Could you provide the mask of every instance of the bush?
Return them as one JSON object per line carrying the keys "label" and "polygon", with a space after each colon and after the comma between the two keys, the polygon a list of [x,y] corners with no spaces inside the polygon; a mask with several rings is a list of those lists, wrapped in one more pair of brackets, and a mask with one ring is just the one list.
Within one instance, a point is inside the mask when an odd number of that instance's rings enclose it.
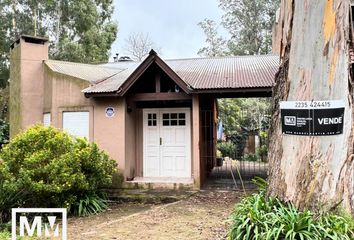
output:
{"label": "bush", "polygon": [[116,170],[117,165],[115,161],[109,158],[109,156],[99,149],[97,145],[80,138],[73,138],[67,134],[52,127],[45,127],[41,125],[36,125],[18,135],[5,146],[0,153],[0,186],[0,190],[5,192],[12,193],[24,191],[31,197],[27,199],[23,199],[22,206],[33,207],[65,207],[69,209],[74,203],[79,201],[88,194],[95,194],[100,192],[100,188],[106,187],[110,185],[112,181],[112,175]]}
{"label": "bush", "polygon": [[258,156],[256,154],[250,153],[249,154],[245,154],[245,156],[243,158],[244,161],[250,161],[254,162],[258,160]]}
{"label": "bush", "polygon": [[7,231],[1,232],[0,230],[0,239],[11,239],[11,233]]}
{"label": "bush", "polygon": [[238,158],[242,157],[244,153],[244,149],[246,145],[246,141],[248,136],[247,132],[243,131],[235,131],[229,136],[229,140],[236,146],[235,152],[236,156],[236,158]]}
{"label": "bush", "polygon": [[0,150],[2,146],[8,143],[9,139],[9,125],[5,120],[1,119],[0,120]]}
{"label": "bush", "polygon": [[228,157],[235,158],[236,150],[236,146],[231,142],[221,142],[217,143],[217,150],[221,152],[222,157]]}
{"label": "bush", "polygon": [[261,191],[250,196],[244,199],[241,203],[237,204],[231,217],[233,221],[229,235],[229,239],[236,240],[242,239],[243,240],[256,240],[301,239],[321,240],[326,239],[354,239],[354,220],[341,214],[331,213],[327,213],[317,216],[312,212],[307,210],[303,211],[299,211],[293,204],[289,203],[286,204],[275,198],[269,198],[265,196],[265,190],[261,188]]}

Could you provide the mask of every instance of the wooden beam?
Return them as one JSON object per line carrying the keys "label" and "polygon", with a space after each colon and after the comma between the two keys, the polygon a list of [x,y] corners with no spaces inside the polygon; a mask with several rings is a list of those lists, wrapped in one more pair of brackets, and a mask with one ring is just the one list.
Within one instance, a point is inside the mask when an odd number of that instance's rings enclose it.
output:
{"label": "wooden beam", "polygon": [[168,92],[161,92],[159,93],[138,93],[131,96],[129,96],[129,101],[150,101],[169,100],[189,100],[193,98],[191,96],[184,93]]}
{"label": "wooden beam", "polygon": [[159,72],[156,72],[155,79],[156,89],[156,93],[160,93],[161,91],[161,77]]}

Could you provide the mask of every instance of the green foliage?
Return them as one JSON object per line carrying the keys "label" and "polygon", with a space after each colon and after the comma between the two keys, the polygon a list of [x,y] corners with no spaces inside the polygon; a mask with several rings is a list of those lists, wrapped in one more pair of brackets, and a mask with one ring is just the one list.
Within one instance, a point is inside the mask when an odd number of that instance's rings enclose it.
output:
{"label": "green foliage", "polygon": [[268,148],[269,143],[268,136],[268,130],[263,130],[259,132],[260,141],[260,145],[258,149],[257,150],[257,154],[260,158],[262,161],[266,161],[267,156],[269,147]]}
{"label": "green foliage", "polygon": [[205,19],[201,22],[197,24],[202,28],[202,29],[206,37],[206,42],[208,46],[201,48],[198,52],[199,55],[212,57],[221,56],[227,55],[226,48],[226,40],[218,36],[217,30],[217,26],[215,22],[215,21],[209,19]]}
{"label": "green foliage", "polygon": [[219,118],[222,122],[223,124],[224,134],[227,136],[231,135],[235,130],[240,128],[241,124],[242,114],[241,106],[242,108],[241,99],[219,99],[218,102]]}
{"label": "green foliage", "polygon": [[23,189],[19,190],[20,191],[15,191],[7,189],[2,189],[0,188],[1,189],[0,194],[0,226],[4,223],[6,223],[11,217],[11,209],[14,208],[21,207],[24,202],[29,198],[29,195],[27,191]]}
{"label": "green foliage", "polygon": [[7,231],[1,232],[0,230],[0,239],[11,239],[11,233]]}
{"label": "green foliage", "polygon": [[244,161],[250,161],[254,162],[258,161],[258,156],[256,154],[250,153],[249,154],[245,154],[243,158]]}
{"label": "green foliage", "polygon": [[228,31],[231,36],[230,40],[228,42],[228,47],[232,55],[243,55],[266,54],[271,52],[272,25],[274,24],[275,16],[280,0],[260,0],[256,1],[250,0],[219,0],[221,9],[226,13],[223,15],[222,24]]}
{"label": "green foliage", "polygon": [[9,133],[8,114],[8,109],[9,91],[9,87],[5,87],[7,88],[0,89],[0,150],[4,144],[8,143],[9,137]]}
{"label": "green foliage", "polygon": [[232,226],[229,235],[229,239],[236,240],[242,239],[243,240],[274,240],[287,239],[291,240],[304,239],[318,240],[329,239],[354,239],[354,228],[353,219],[333,213],[325,213],[320,216],[316,216],[313,212],[307,210],[303,211],[299,211],[293,204],[289,203],[285,204],[275,198],[269,198],[265,196],[265,184],[258,178],[258,182],[262,187],[261,193],[256,193],[242,200],[241,203],[237,204],[231,217],[232,221]]}
{"label": "green foliage", "polygon": [[238,98],[236,99],[219,99],[218,102],[219,117],[223,124],[225,136],[229,136],[237,129],[241,127],[245,128],[249,130],[263,129],[264,130],[269,128],[269,114],[271,110],[271,98]]}
{"label": "green foliage", "polygon": [[221,152],[222,157],[226,157],[235,158],[236,152],[236,147],[232,142],[228,141],[229,142],[218,142],[217,145],[217,150]]}
{"label": "green foliage", "polygon": [[18,36],[22,34],[44,36],[48,36],[50,40],[50,54],[54,59],[89,63],[93,63],[107,61],[110,48],[116,37],[118,28],[117,23],[111,20],[114,8],[112,0],[67,0],[55,1],[51,0],[41,1],[25,0],[21,1],[3,0],[0,3],[0,87],[4,87],[9,77],[8,64],[9,52],[11,43],[15,41]]}
{"label": "green foliage", "polygon": [[268,186],[268,182],[264,179],[260,177],[257,176],[252,179],[252,183],[257,186],[259,192],[261,193],[265,193],[265,190],[266,192]]}
{"label": "green foliage", "polygon": [[3,145],[8,143],[9,139],[9,125],[5,120],[1,119],[0,120],[0,149],[1,149]]}
{"label": "green foliage", "polygon": [[224,12],[221,24],[230,35],[225,39],[219,36],[217,32],[217,24],[212,20],[206,19],[202,22],[198,24],[205,33],[207,46],[202,48],[198,53],[209,56],[240,55],[244,55],[267,54],[271,52],[272,40],[272,26],[274,22],[277,9],[279,5],[280,0],[219,0],[219,6]]}
{"label": "green foliage", "polygon": [[236,148],[235,147],[235,152],[236,156],[234,157],[238,158],[242,157],[244,153],[244,149],[246,144],[247,136],[248,136],[246,132],[244,131],[233,131],[228,137],[229,140],[234,144]]}
{"label": "green foliage", "polygon": [[112,175],[116,170],[116,162],[98,148],[96,144],[90,143],[86,140],[80,138],[76,139],[63,132],[52,127],[44,127],[41,125],[36,125],[19,134],[4,147],[0,153],[0,158],[2,161],[0,167],[0,190],[7,192],[18,192],[24,189],[32,197],[23,201],[23,206],[36,207],[65,207],[69,208],[74,202],[79,201],[81,197],[88,193],[93,194],[99,192],[101,188],[109,186],[112,181]]}
{"label": "green foliage", "polygon": [[74,203],[72,209],[73,214],[80,216],[85,216],[93,214],[96,214],[104,211],[108,208],[107,201],[103,198],[99,196],[96,194],[88,194],[80,198],[80,200]]}

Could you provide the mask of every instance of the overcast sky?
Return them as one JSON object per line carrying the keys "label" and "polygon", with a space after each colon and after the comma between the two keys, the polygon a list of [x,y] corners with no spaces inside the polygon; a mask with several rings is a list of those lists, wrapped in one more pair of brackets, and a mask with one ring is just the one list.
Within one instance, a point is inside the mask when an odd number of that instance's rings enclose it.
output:
{"label": "overcast sky", "polygon": [[133,32],[139,32],[148,33],[153,41],[161,48],[162,54],[162,58],[167,59],[197,57],[198,50],[204,45],[205,37],[201,29],[197,24],[205,18],[210,18],[219,22],[223,13],[218,6],[218,0],[114,0],[115,10],[113,18],[118,22],[119,26],[118,37],[112,47],[111,54],[120,53],[120,56],[124,54],[125,39]]}

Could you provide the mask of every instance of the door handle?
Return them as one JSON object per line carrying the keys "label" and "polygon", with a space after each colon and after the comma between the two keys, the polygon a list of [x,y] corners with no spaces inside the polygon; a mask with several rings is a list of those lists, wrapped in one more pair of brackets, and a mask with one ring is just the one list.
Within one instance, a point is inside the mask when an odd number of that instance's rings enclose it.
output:
{"label": "door handle", "polygon": [[160,145],[162,145],[162,138],[160,136]]}

